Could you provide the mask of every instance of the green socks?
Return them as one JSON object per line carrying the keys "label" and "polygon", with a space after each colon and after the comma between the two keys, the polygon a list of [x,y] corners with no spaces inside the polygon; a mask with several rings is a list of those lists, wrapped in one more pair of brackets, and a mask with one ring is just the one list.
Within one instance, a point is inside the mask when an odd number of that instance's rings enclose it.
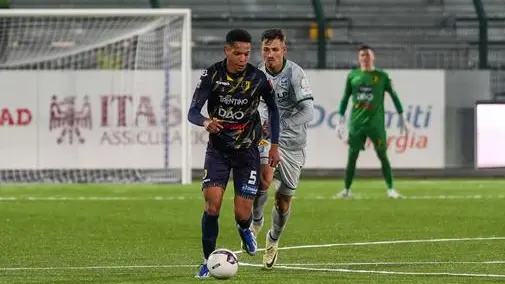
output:
{"label": "green socks", "polygon": [[359,156],[359,151],[353,151],[349,150],[348,155],[348,159],[346,167],[345,176],[345,181],[344,179],[345,185],[345,189],[349,190],[350,188],[355,175],[356,167],[357,160]]}
{"label": "green socks", "polygon": [[390,190],[394,188],[393,181],[392,170],[390,162],[387,155],[386,150],[379,150],[378,152],[377,150],[377,155],[380,160],[382,167],[381,166],[382,173],[386,183],[388,190]]}
{"label": "green socks", "polygon": [[[389,190],[393,189],[394,185],[391,165],[387,155],[386,149],[382,150],[378,150],[377,155],[381,163],[381,167],[382,173],[388,189]],[[359,155],[359,151],[353,151],[349,150],[348,155],[348,159],[346,167],[344,183],[345,183],[345,189],[348,190],[350,189],[354,178],[356,169],[356,165]]]}

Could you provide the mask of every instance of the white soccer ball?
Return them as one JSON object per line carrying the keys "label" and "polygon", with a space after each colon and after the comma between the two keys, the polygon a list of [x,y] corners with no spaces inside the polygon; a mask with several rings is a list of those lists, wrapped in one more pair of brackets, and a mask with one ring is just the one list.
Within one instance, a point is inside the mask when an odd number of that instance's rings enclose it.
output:
{"label": "white soccer ball", "polygon": [[217,249],[211,253],[207,260],[207,267],[209,270],[210,275],[218,279],[227,279],[232,277],[237,274],[238,268],[238,259],[236,255],[231,251],[227,249]]}

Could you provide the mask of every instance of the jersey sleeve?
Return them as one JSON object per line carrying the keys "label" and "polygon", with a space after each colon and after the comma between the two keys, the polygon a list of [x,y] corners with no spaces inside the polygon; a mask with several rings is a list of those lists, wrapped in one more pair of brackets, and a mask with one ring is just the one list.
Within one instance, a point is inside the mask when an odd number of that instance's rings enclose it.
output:
{"label": "jersey sleeve", "polygon": [[258,109],[260,115],[262,126],[267,120],[268,122],[268,109],[263,99],[259,102]]}
{"label": "jersey sleeve", "polygon": [[192,123],[199,126],[203,126],[204,122],[207,118],[202,115],[201,111],[207,100],[212,89],[212,80],[209,75],[212,71],[212,67],[203,71],[197,84],[195,89],[190,107],[188,113],[188,120]]}
{"label": "jersey sleeve", "polygon": [[394,105],[398,113],[401,114],[403,113],[403,106],[400,100],[398,95],[393,87],[392,81],[388,74],[386,74],[386,82],[385,91],[389,93],[393,102]]}
{"label": "jersey sleeve", "polygon": [[338,112],[340,116],[344,116],[346,111],[347,106],[352,93],[351,77],[351,73],[349,73],[346,79],[346,84],[344,89],[344,93],[342,99],[341,99]]}
{"label": "jersey sleeve", "polygon": [[262,89],[261,96],[268,110],[268,115],[270,119],[269,121],[270,123],[270,138],[272,144],[278,144],[279,140],[280,130],[280,119],[278,107],[276,102],[275,95],[273,88],[270,81],[266,80],[266,76],[265,79],[264,85]]}
{"label": "jersey sleeve", "polygon": [[295,98],[298,103],[305,100],[313,100],[312,90],[311,88],[308,80],[305,73],[302,68],[296,68],[293,73],[292,84],[294,89],[295,97]]}

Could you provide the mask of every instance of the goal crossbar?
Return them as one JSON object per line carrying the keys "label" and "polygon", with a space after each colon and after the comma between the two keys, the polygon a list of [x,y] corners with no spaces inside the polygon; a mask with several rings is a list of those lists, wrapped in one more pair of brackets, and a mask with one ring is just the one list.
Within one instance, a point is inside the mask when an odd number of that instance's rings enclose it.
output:
{"label": "goal crossbar", "polygon": [[71,17],[80,17],[84,16],[93,17],[109,17],[132,16],[183,16],[189,18],[191,17],[191,10],[183,8],[168,9],[164,8],[156,9],[123,9],[108,8],[104,9],[0,9],[0,17]]}

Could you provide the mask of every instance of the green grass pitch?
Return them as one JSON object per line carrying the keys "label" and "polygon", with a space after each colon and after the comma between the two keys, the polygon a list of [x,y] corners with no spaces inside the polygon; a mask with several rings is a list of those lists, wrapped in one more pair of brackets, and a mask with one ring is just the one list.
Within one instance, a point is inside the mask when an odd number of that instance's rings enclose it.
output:
{"label": "green grass pitch", "polygon": [[[241,264],[237,275],[227,283],[473,283],[505,283],[505,180],[398,180],[395,187],[409,199],[401,200],[387,200],[383,180],[358,180],[353,185],[353,192],[359,196],[353,200],[340,200],[332,197],[342,188],[342,180],[302,180],[294,201],[291,216],[285,232],[281,239],[278,267],[269,272],[254,265],[261,264],[261,250],[256,257],[238,254]],[[74,283],[136,283],[149,284],[214,282],[219,280],[198,280],[193,278],[201,258],[200,221],[203,205],[199,183],[190,186],[172,185],[28,185],[2,186],[0,190],[0,283],[49,283],[53,284]],[[239,251],[240,241],[235,227],[232,208],[232,190],[229,186],[221,212],[218,247]],[[271,191],[266,213],[266,225],[271,223],[272,195]],[[260,234],[258,240],[260,248],[264,246],[266,226]]]}

